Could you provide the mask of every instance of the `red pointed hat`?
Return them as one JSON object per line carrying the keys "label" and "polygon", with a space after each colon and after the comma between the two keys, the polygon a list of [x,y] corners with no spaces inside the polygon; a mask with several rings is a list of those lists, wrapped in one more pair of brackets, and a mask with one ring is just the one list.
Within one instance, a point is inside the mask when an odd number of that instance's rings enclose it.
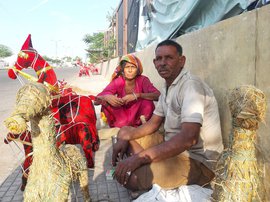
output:
{"label": "red pointed hat", "polygon": [[[30,48],[32,49],[33,48],[31,38],[31,34],[29,34],[22,47],[21,50],[26,50]],[[8,72],[8,76],[13,79],[16,79],[17,78],[16,74],[13,69],[9,69]],[[15,63],[15,68],[19,70],[23,69],[22,68],[16,64]]]}
{"label": "red pointed hat", "polygon": [[28,47],[33,48],[31,38],[31,34],[29,34],[21,49],[22,50],[28,49],[30,48]]}

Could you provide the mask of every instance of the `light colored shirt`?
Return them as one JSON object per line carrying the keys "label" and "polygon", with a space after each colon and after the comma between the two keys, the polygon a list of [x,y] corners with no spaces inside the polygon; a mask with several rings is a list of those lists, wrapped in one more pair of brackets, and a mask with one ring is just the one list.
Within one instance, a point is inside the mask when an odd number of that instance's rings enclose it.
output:
{"label": "light colored shirt", "polygon": [[190,74],[184,67],[181,72],[167,90],[166,86],[162,89],[160,97],[155,109],[154,114],[165,118],[164,128],[165,130],[165,140],[168,140],[181,132],[181,123],[188,122],[197,123],[201,124],[200,136],[197,144],[192,146],[188,151],[184,151],[186,155],[201,162],[209,168],[213,170],[215,166],[218,157],[223,150],[223,146],[218,108],[217,102],[212,91],[207,84],[202,81],[197,77]]}

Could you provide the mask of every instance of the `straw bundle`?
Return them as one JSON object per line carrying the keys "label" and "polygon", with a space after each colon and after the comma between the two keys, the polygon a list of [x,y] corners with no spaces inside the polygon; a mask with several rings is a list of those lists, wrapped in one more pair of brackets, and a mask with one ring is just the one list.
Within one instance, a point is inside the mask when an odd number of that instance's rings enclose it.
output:
{"label": "straw bundle", "polygon": [[249,86],[242,86],[238,88],[235,88],[231,93],[229,97],[229,105],[232,116],[233,123],[233,127],[238,127],[250,130],[257,130],[258,128],[258,122],[264,122],[264,119],[266,111],[266,98],[263,92],[255,87],[253,86],[247,85]]}
{"label": "straw bundle", "polygon": [[237,201],[241,202],[256,201],[264,201],[264,189],[262,177],[262,172],[256,157],[256,131],[258,128],[258,122],[263,121],[266,110],[266,98],[263,92],[253,86],[242,86],[237,88],[233,89],[229,97],[229,105],[232,117],[233,132],[230,136],[230,146],[228,150],[223,153],[223,155],[218,164],[217,171],[217,176],[215,182],[215,188],[213,198],[218,201]]}
{"label": "straw bundle", "polygon": [[27,130],[27,126],[28,128],[26,119],[29,120],[33,115],[41,113],[44,109],[47,109],[51,102],[48,89],[42,87],[38,85],[36,86],[36,90],[31,86],[30,85],[26,85],[18,91],[16,98],[16,102],[15,109],[13,113],[5,122],[6,125],[10,132],[14,134],[20,134]]}
{"label": "straw bundle", "polygon": [[77,147],[72,145],[63,147],[61,152],[56,146],[56,135],[53,117],[49,108],[50,102],[50,94],[47,88],[43,84],[37,83],[29,83],[20,89],[17,95],[16,105],[11,117],[6,120],[5,124],[10,131],[13,132],[22,130],[20,124],[30,121],[31,125],[31,130],[33,149],[33,161],[31,166],[27,184],[24,194],[24,201],[30,202],[33,201],[53,201],[58,202],[67,201],[69,192],[69,190],[72,179],[79,179],[81,188],[84,196],[85,201],[90,201],[88,186],[88,172],[85,157],[84,158]]}

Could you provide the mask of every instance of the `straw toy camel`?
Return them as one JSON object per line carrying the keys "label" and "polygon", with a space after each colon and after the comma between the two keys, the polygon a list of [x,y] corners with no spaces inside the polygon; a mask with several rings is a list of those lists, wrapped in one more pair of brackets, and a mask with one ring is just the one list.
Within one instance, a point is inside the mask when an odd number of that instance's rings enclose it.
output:
{"label": "straw toy camel", "polygon": [[39,201],[51,201],[58,202],[67,201],[72,180],[79,179],[81,188],[85,201],[90,201],[90,197],[88,187],[88,171],[85,158],[77,147],[73,145],[63,145],[60,150],[56,145],[56,139],[55,124],[53,116],[49,107],[51,103],[51,96],[47,87],[40,83],[35,82],[33,83],[29,83],[22,87],[17,93],[16,104],[15,108],[11,116],[5,120],[5,124],[10,133],[16,134],[20,134],[27,130],[28,127],[27,123],[30,121],[33,150],[33,160],[24,194],[24,201],[30,202]]}
{"label": "straw toy camel", "polygon": [[[58,146],[65,142],[69,144],[81,144],[85,154],[88,163],[88,167],[90,168],[94,167],[93,152],[97,151],[99,147],[99,139],[96,127],[96,117],[94,107],[92,101],[95,97],[91,95],[88,96],[78,95],[73,92],[71,88],[65,89],[63,83],[59,82],[53,69],[46,60],[43,59],[33,47],[31,37],[31,35],[29,34],[20,51],[16,62],[13,68],[9,69],[8,74],[9,78],[16,79],[18,74],[32,81],[43,83],[48,87],[51,93],[55,97],[50,107],[53,112],[54,118],[56,123],[55,124],[58,130],[57,139],[57,144]],[[37,78],[27,74],[21,70],[31,67],[36,72]]]}
{"label": "straw toy camel", "polygon": [[214,199],[221,202],[234,201],[244,202],[259,201],[264,201],[264,189],[262,177],[263,175],[259,162],[256,157],[256,131],[258,128],[258,123],[264,120],[266,109],[266,97],[262,91],[253,86],[247,85],[233,89],[229,97],[229,105],[232,117],[232,122],[233,130],[230,136],[230,146],[228,151],[224,152],[223,156],[220,161],[217,170],[216,184],[213,196]]}

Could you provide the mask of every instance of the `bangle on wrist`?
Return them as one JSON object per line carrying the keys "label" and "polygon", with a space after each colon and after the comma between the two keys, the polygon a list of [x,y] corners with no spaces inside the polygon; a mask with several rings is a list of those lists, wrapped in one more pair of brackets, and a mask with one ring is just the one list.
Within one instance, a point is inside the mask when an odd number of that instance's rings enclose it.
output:
{"label": "bangle on wrist", "polygon": [[138,100],[138,98],[134,92],[132,92],[132,93],[136,100]]}

